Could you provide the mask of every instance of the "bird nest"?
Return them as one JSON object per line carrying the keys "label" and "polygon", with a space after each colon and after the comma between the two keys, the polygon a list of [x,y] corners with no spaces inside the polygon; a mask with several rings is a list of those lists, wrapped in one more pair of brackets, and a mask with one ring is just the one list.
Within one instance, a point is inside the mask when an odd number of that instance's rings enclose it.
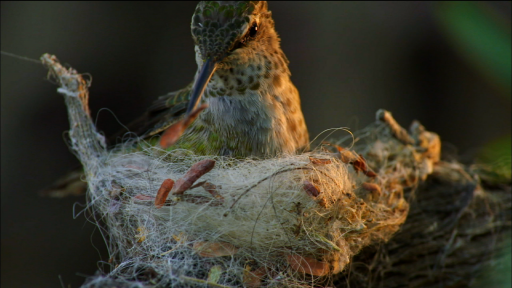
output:
{"label": "bird nest", "polygon": [[76,71],[62,67],[54,56],[44,54],[42,60],[62,87],[57,90],[65,96],[71,127],[70,134],[72,148],[84,166],[88,184],[88,206],[108,243],[110,269],[90,278],[82,287],[104,287],[115,284],[119,287],[309,287],[328,284],[333,275],[340,272],[363,247],[387,241],[403,225],[410,207],[404,196],[404,190],[412,190],[431,173],[434,163],[439,161],[440,141],[436,134],[425,131],[419,123],[413,123],[409,132],[398,125],[387,111],[378,110],[376,122],[350,138],[324,144],[312,152],[260,160],[197,155],[185,150],[165,151],[155,146],[136,151],[126,144],[108,152],[103,137],[96,130],[89,116],[87,83]]}

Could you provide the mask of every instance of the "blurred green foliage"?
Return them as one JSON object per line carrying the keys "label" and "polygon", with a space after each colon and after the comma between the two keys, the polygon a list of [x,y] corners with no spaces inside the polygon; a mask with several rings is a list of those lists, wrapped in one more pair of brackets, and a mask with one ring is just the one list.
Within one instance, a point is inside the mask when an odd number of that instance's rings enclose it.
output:
{"label": "blurred green foliage", "polygon": [[[511,246],[510,244],[498,253],[498,257],[495,257],[495,261],[490,266],[485,269],[483,274],[473,283],[472,287],[500,288],[508,288],[512,287],[511,274],[512,264],[511,266],[512,256]],[[510,243],[511,240],[509,231],[507,238],[503,241],[507,241]]]}
{"label": "blurred green foliage", "polygon": [[[469,64],[496,88],[510,106],[511,93],[512,71],[511,25],[510,20],[494,11],[488,2],[437,2],[435,8],[437,19],[444,34],[449,42]],[[512,151],[511,135],[508,134],[489,143],[480,151],[477,161],[477,171],[482,179],[491,184],[503,184],[510,185],[511,181]],[[505,251],[499,251],[495,262],[477,281],[475,287],[511,287],[511,250],[509,245]]]}
{"label": "blurred green foliage", "polygon": [[[495,87],[510,105],[511,94],[512,72],[511,24],[510,20],[494,11],[488,2],[437,2],[435,12],[440,26],[448,41],[468,63]],[[511,135],[509,134],[501,138],[494,140],[483,148],[478,156],[478,162],[483,164],[480,170],[482,176],[490,182],[511,183]]]}
{"label": "blurred green foliage", "polygon": [[503,183],[511,183],[512,171],[511,151],[512,143],[510,135],[498,139],[487,144],[480,152],[478,156],[478,171],[480,175],[486,182],[494,184]]}
{"label": "blurred green foliage", "polygon": [[492,9],[487,3],[481,2],[438,2],[435,11],[442,29],[449,41],[470,64],[476,68],[487,79],[501,90],[503,95],[510,99],[512,78],[511,41],[511,26],[510,21]]}

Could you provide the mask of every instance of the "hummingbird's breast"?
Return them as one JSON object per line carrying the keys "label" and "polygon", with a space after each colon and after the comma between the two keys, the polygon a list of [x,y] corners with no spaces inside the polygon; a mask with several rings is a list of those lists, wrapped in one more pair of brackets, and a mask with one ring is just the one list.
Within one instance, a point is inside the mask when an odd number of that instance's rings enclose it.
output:
{"label": "hummingbird's breast", "polygon": [[273,51],[252,52],[245,54],[239,53],[229,57],[228,61],[221,63],[205,89],[202,100],[209,105],[207,109],[203,111],[189,129],[188,135],[184,135],[188,142],[192,142],[201,149],[194,149],[203,154],[229,155],[239,157],[255,156],[260,157],[270,157],[282,154],[291,154],[308,147],[309,137],[301,109],[298,91],[291,81],[286,59],[280,48]]}

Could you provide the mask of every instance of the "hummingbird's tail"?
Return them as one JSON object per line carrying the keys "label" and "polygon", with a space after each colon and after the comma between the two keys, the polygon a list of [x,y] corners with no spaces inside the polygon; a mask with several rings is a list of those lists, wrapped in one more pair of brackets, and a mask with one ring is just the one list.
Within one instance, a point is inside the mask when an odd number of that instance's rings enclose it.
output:
{"label": "hummingbird's tail", "polygon": [[49,186],[39,191],[39,195],[46,197],[60,198],[68,196],[80,196],[85,194],[87,190],[87,183],[85,180],[85,175],[82,167],[69,173],[58,179],[53,183]]}

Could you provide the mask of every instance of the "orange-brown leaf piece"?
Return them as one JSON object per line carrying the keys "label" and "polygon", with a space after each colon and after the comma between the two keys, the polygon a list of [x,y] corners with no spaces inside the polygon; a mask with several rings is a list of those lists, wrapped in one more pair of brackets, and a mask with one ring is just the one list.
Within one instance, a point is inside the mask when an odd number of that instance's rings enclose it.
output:
{"label": "orange-brown leaf piece", "polygon": [[148,231],[146,227],[142,226],[141,226],[137,228],[137,232],[139,232],[135,235],[135,239],[136,237],[138,243],[141,243],[146,240],[147,234],[148,236]]}
{"label": "orange-brown leaf piece", "polygon": [[381,121],[387,124],[390,129],[393,136],[400,141],[405,145],[413,145],[415,142],[405,129],[400,126],[392,116],[390,112],[383,109],[381,109],[377,111],[377,113],[376,118]]}
{"label": "orange-brown leaf piece", "polygon": [[134,196],[134,200],[135,199],[143,201],[153,201],[155,198],[151,196],[148,195],[138,194]]}
{"label": "orange-brown leaf piece", "polygon": [[160,209],[164,204],[167,198],[169,193],[173,187],[175,182],[171,179],[165,179],[161,185],[157,193],[155,200],[155,205],[157,209]]}
{"label": "orange-brown leaf piece", "polygon": [[247,267],[244,269],[243,278],[244,287],[252,288],[256,288],[261,287],[261,283],[262,279],[266,274],[266,270],[263,266],[253,271],[249,271],[250,267]]}
{"label": "orange-brown leaf piece", "polygon": [[370,192],[373,198],[376,199],[381,196],[381,190],[380,186],[374,183],[370,183],[366,182],[364,183],[362,183],[362,188]]}
{"label": "orange-brown leaf piece", "polygon": [[317,197],[320,193],[320,192],[316,186],[309,181],[308,180],[304,180],[303,185],[303,187],[307,194],[313,197]]}
{"label": "orange-brown leaf piece", "polygon": [[173,194],[182,194],[193,185],[195,181],[205,174],[212,170],[215,164],[215,160],[205,159],[194,164],[184,176],[176,181],[176,185],[174,187],[172,191]]}
{"label": "orange-brown leaf piece", "polygon": [[162,135],[160,139],[160,146],[165,149],[175,144],[185,131],[188,127],[198,116],[202,111],[209,106],[206,104],[202,104],[200,107],[193,111],[182,119],[171,125]]}
{"label": "orange-brown leaf piece", "polygon": [[317,201],[317,202],[321,207],[326,208],[330,205],[328,203],[325,198],[326,197],[322,197],[318,200]]}
{"label": "orange-brown leaf piece", "polygon": [[305,273],[316,276],[324,276],[329,273],[329,264],[327,263],[318,261],[312,258],[307,257],[303,257],[299,255],[295,254],[289,254],[286,259],[291,268],[295,271]]}
{"label": "orange-brown leaf piece", "polygon": [[377,174],[371,170],[366,163],[365,158],[364,160],[363,156],[351,151],[345,149],[337,145],[335,146],[338,151],[340,155],[340,159],[345,163],[348,164],[352,164],[355,170],[359,172],[360,171],[367,176],[373,178],[377,176]]}
{"label": "orange-brown leaf piece", "polygon": [[366,163],[365,158],[364,160],[363,156],[359,155],[358,159],[352,163],[353,166],[356,171],[359,171],[363,172],[366,176],[371,177],[373,178],[377,176],[376,173],[371,170]]}
{"label": "orange-brown leaf piece", "polygon": [[329,159],[323,159],[315,158],[310,156],[309,158],[311,163],[315,165],[325,165],[330,164],[333,162]]}
{"label": "orange-brown leaf piece", "polygon": [[197,242],[193,244],[193,248],[200,256],[205,257],[211,257],[232,256],[238,252],[238,248],[231,244],[226,242]]}
{"label": "orange-brown leaf piece", "polygon": [[343,148],[337,145],[333,145],[338,151],[340,158],[340,160],[346,164],[351,164],[359,158],[359,155],[349,150]]}
{"label": "orange-brown leaf piece", "polygon": [[201,186],[209,193],[214,197],[217,199],[224,200],[224,198],[218,191],[219,187],[220,188],[222,187],[213,184],[209,182],[204,182]]}

